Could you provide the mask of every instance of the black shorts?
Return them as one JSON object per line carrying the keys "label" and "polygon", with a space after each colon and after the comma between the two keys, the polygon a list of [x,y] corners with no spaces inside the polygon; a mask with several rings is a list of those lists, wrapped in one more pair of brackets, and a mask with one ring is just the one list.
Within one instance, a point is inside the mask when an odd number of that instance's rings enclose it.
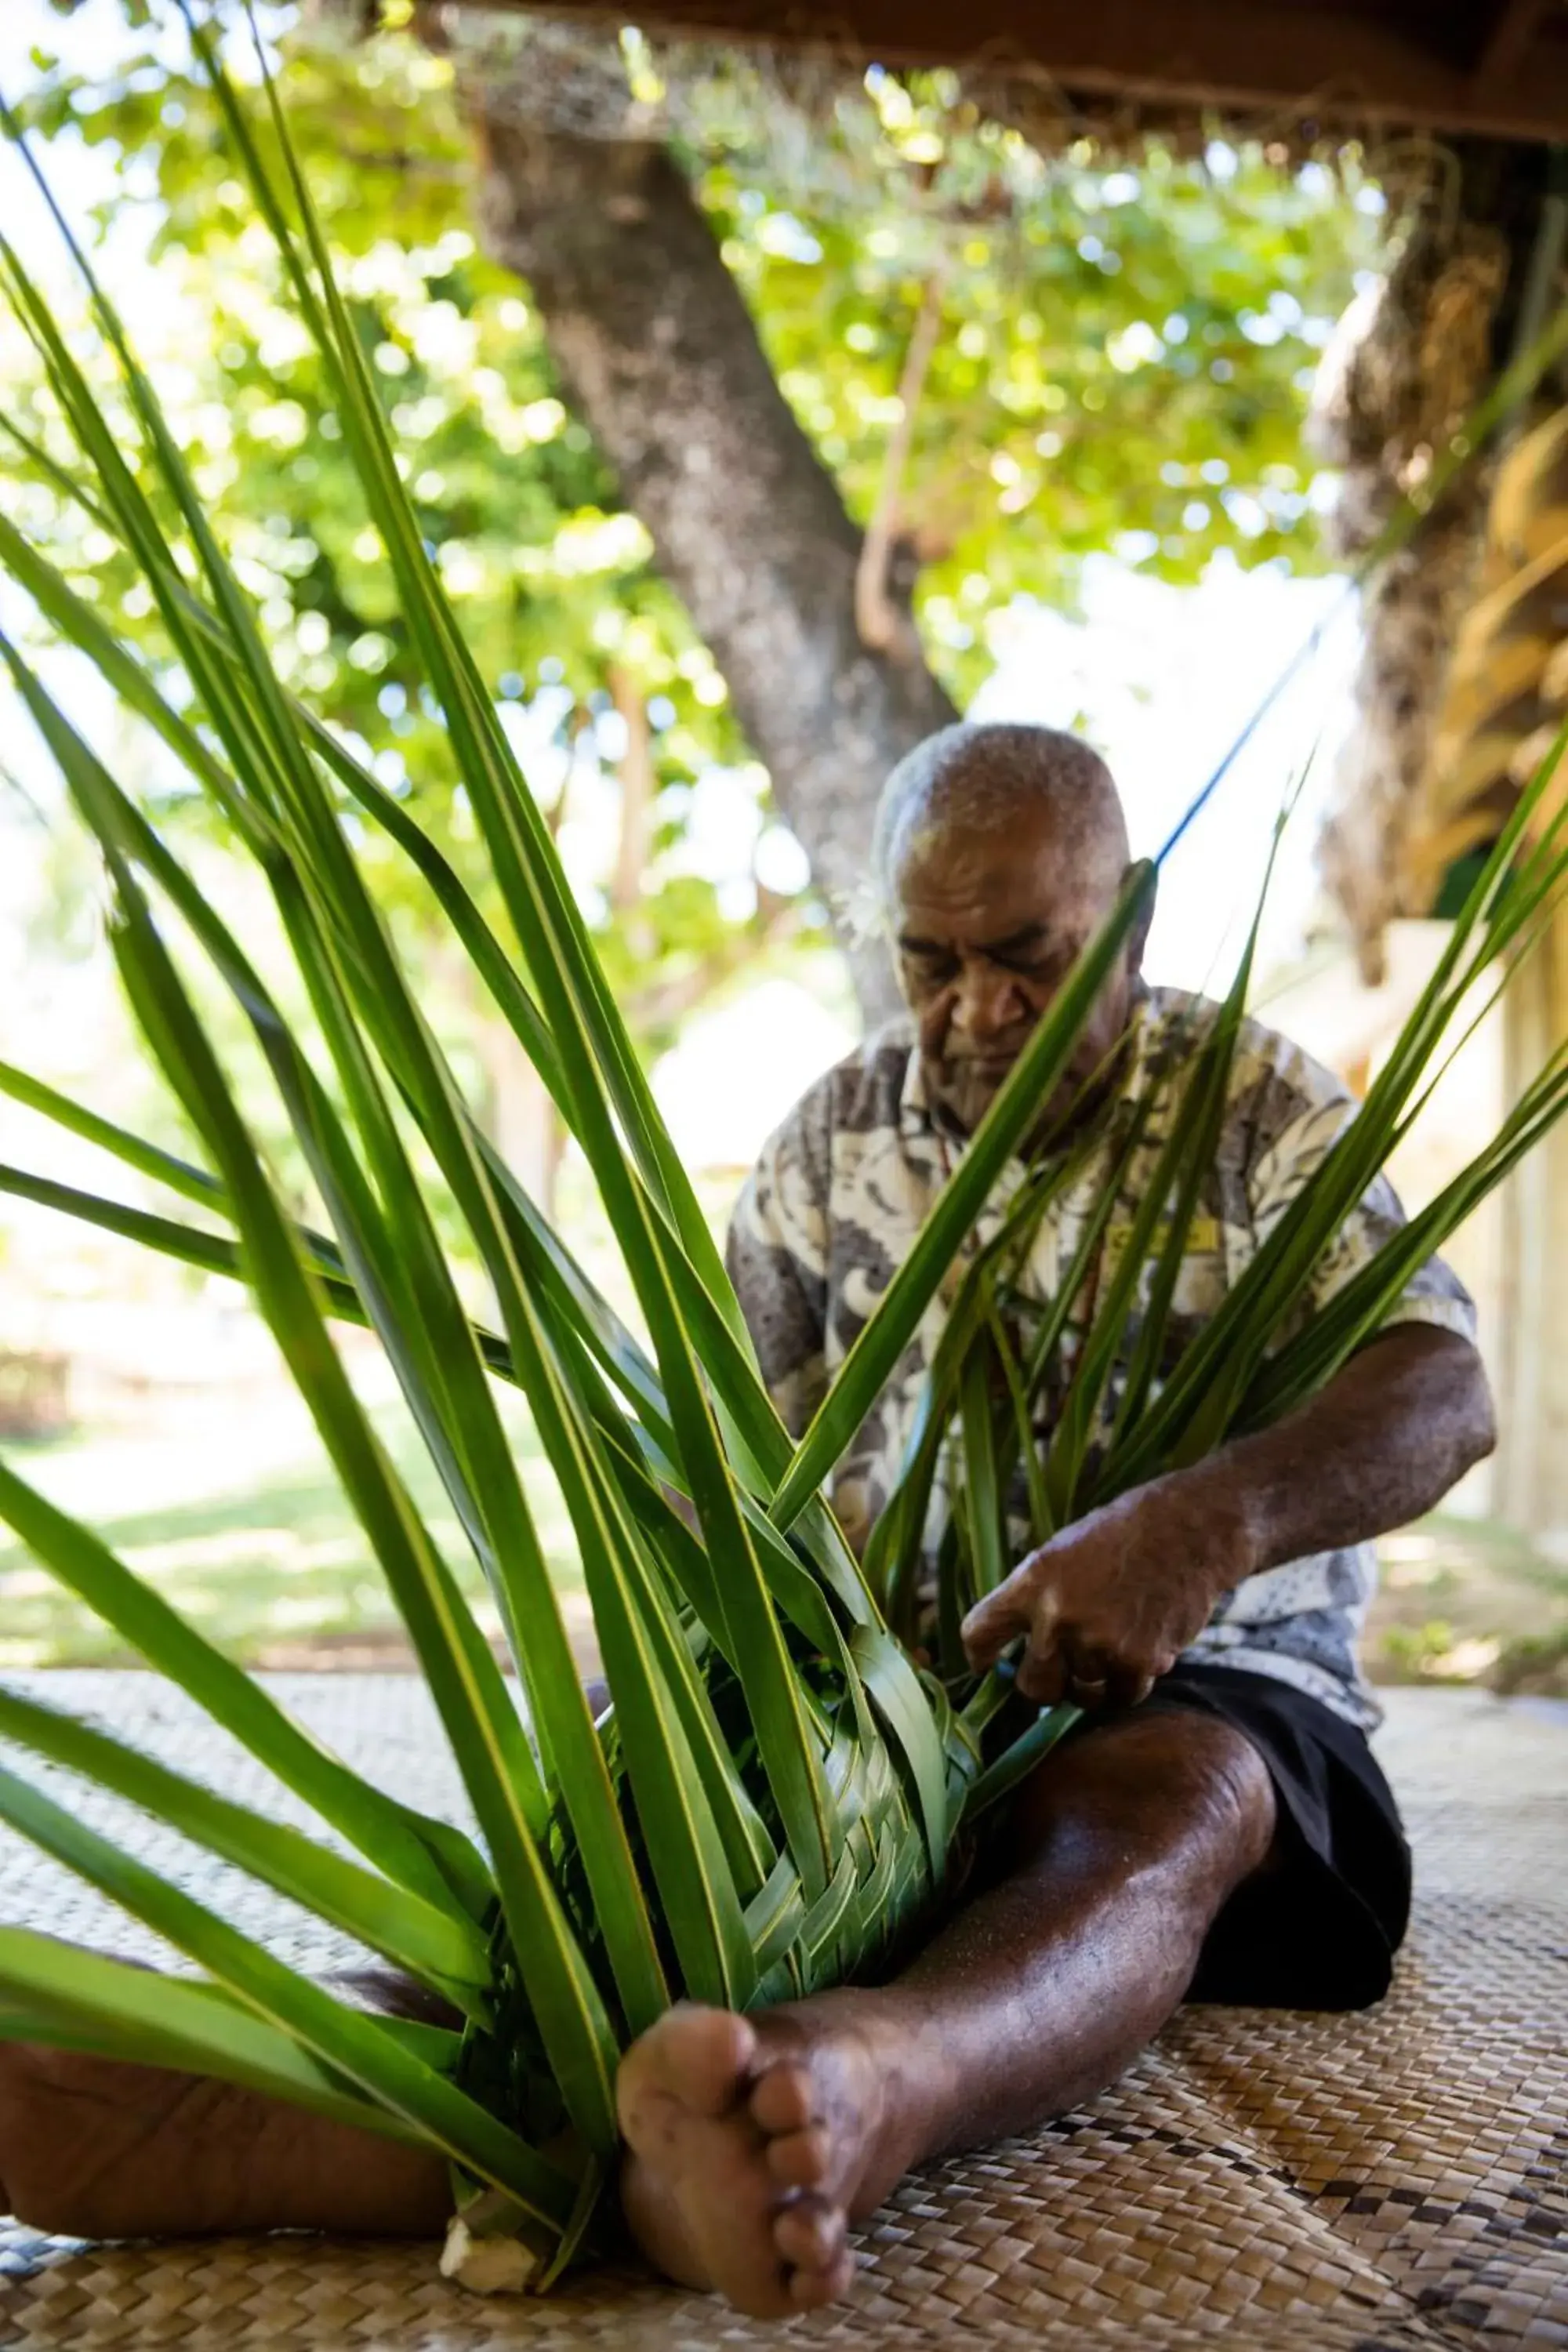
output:
{"label": "black shorts", "polygon": [[1194,1664],[1179,1666],[1157,1685],[1143,1710],[1198,1709],[1232,1724],[1251,1740],[1268,1768],[1278,1800],[1279,1829],[1275,1853],[1267,1868],[1236,1890],[1210,1929],[1187,1997],[1190,2000],[1330,2011],[1362,2009],[1384,1996],[1409,1920],[1411,1857],[1392,1791],[1363,1735],[1315,1698],[1274,1677],[1245,1670]]}

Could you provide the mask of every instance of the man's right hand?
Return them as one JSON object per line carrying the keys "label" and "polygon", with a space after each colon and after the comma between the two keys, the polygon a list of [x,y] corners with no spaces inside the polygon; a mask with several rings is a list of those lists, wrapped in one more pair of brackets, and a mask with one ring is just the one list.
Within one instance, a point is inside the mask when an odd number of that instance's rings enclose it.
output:
{"label": "man's right hand", "polygon": [[1022,1635],[1026,1643],[1016,1675],[1020,1694],[1044,1706],[1069,1702],[1087,1708],[1137,1704],[1203,1630],[1218,1598],[1253,1571],[1245,1517],[1213,1459],[1138,1487],[1065,1529],[1026,1559],[963,1622],[963,1636],[969,1663],[978,1672],[989,1667]]}

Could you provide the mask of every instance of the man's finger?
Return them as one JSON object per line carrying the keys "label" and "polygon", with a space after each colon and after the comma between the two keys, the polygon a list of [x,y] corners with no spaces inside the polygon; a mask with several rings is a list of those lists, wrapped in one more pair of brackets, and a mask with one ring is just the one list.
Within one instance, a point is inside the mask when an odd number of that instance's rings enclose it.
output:
{"label": "man's finger", "polygon": [[1016,1687],[1022,1696],[1033,1702],[1047,1706],[1058,1704],[1067,1687],[1070,1661],[1069,1646],[1059,1625],[1055,1596],[1047,1591],[1036,1594],[1027,1642],[1018,1664]]}
{"label": "man's finger", "polygon": [[1109,1653],[1089,1643],[1069,1638],[1063,1643],[1067,1657],[1066,1697],[1089,1713],[1102,1708],[1114,1698],[1117,1662]]}
{"label": "man's finger", "polygon": [[1016,1687],[1023,1697],[1041,1706],[1053,1706],[1060,1704],[1068,1694],[1068,1672],[1067,1661],[1061,1651],[1047,1643],[1042,1651],[1032,1641],[1018,1668]]}
{"label": "man's finger", "polygon": [[1019,1635],[1029,1633],[1037,1624],[1039,1608],[1048,1605],[1044,1595],[1037,1594],[1029,1584],[1026,1562],[972,1609],[959,1629],[971,1669],[980,1673],[992,1664]]}

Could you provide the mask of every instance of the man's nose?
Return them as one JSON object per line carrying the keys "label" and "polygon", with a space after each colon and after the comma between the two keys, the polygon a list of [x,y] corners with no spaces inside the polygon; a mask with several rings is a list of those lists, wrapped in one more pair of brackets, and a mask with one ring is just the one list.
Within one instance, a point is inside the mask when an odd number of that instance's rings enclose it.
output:
{"label": "man's nose", "polygon": [[973,1042],[983,1045],[999,1040],[1016,1031],[1027,1016],[1027,1007],[1016,976],[982,963],[964,966],[959,976],[952,1013],[952,1027]]}

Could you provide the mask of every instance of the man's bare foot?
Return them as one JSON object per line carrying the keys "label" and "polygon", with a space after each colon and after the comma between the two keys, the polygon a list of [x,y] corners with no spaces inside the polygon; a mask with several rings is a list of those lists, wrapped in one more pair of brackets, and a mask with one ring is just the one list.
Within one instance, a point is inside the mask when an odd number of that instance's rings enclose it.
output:
{"label": "man's bare foot", "polygon": [[628,2150],[622,2174],[622,2204],[637,2242],[658,2268],[684,2284],[716,2289],[751,2316],[775,2317],[830,2302],[847,2293],[853,2272],[847,2224],[871,2212],[921,2153],[922,2099],[904,2047],[896,2046],[874,1996],[841,1991],[746,2018],[711,2008],[679,2005],[640,2039],[623,2059],[618,2080],[619,2119]]}
{"label": "man's bare foot", "polygon": [[426,2153],[211,2079],[0,2042],[0,2210],[50,2233],[92,2238],[212,2234],[292,2228],[379,2235],[439,2236],[451,2205],[445,2166]]}

